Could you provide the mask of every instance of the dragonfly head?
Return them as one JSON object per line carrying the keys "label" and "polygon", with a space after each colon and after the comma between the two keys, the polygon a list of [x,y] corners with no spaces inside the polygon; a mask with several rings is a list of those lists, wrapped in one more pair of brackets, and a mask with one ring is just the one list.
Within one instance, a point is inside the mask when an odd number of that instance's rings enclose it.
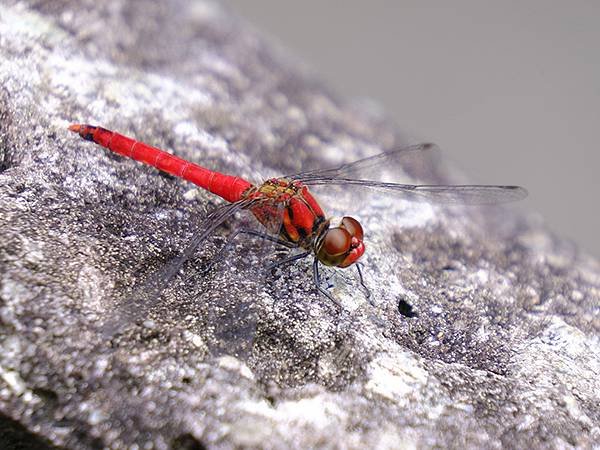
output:
{"label": "dragonfly head", "polygon": [[354,263],[363,255],[365,248],[363,241],[363,231],[362,227],[358,221],[351,217],[344,217],[338,226],[325,229],[317,246],[317,257],[319,261],[328,266],[336,266],[342,268],[347,267]]}

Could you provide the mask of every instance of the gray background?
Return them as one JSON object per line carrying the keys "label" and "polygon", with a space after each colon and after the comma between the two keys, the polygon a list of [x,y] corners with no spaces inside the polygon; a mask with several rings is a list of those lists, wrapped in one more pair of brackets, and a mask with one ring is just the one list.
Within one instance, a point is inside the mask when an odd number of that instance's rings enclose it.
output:
{"label": "gray background", "polygon": [[529,189],[531,195],[522,206],[540,212],[552,229],[573,240],[590,253],[600,257],[599,175],[600,75],[600,3],[594,0],[557,1],[541,0],[492,2],[488,1],[336,1],[226,0],[225,3],[306,61],[344,96],[374,98],[391,114],[401,129],[414,137],[436,142],[475,182],[521,184]]}

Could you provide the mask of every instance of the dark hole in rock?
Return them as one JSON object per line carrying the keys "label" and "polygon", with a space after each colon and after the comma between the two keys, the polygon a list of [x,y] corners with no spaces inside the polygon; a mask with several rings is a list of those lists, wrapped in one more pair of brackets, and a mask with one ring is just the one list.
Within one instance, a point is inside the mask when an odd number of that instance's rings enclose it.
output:
{"label": "dark hole in rock", "polygon": [[275,397],[270,395],[268,395],[264,397],[264,398],[270,406],[274,407],[276,404],[277,403]]}
{"label": "dark hole in rock", "polygon": [[398,309],[399,313],[408,318],[413,318],[418,316],[417,312],[413,310],[413,307],[408,302],[401,298],[398,302]]}
{"label": "dark hole in rock", "polygon": [[26,450],[58,450],[63,448],[55,446],[45,439],[32,433],[19,423],[8,417],[0,414],[0,448],[3,449]]}
{"label": "dark hole in rock", "polygon": [[0,173],[4,172],[12,166],[12,162],[9,141],[10,143],[9,134],[9,128],[12,123],[9,113],[10,109],[7,104],[8,93],[5,89],[1,89],[0,92]]}
{"label": "dark hole in rock", "polygon": [[174,439],[171,446],[171,450],[206,450],[207,447],[190,434],[186,432],[186,434],[181,435]]}
{"label": "dark hole in rock", "polygon": [[0,147],[0,173],[4,172],[5,171],[10,168],[10,165],[7,152],[5,148]]}
{"label": "dark hole in rock", "polygon": [[55,407],[58,400],[58,395],[53,390],[41,387],[33,388],[33,393],[45,401],[46,404],[51,407]]}
{"label": "dark hole in rock", "polygon": [[90,448],[92,448],[94,450],[101,450],[106,448],[106,446],[101,438],[93,438],[90,443]]}
{"label": "dark hole in rock", "polygon": [[3,116],[0,111],[0,173],[1,173],[9,169],[12,165],[11,152],[9,151],[9,147],[6,129],[2,126]]}

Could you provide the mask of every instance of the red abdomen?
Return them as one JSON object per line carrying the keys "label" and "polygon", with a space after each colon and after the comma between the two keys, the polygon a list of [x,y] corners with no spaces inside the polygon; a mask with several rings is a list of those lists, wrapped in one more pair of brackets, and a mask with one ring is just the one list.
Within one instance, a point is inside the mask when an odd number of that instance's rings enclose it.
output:
{"label": "red abdomen", "polygon": [[79,133],[84,139],[92,141],[116,153],[152,166],[162,171],[187,180],[217,195],[230,202],[240,201],[242,194],[250,188],[252,184],[240,178],[215,172],[180,158],[161,150],[112,131],[99,127],[88,125],[75,124],[70,126],[69,130]]}

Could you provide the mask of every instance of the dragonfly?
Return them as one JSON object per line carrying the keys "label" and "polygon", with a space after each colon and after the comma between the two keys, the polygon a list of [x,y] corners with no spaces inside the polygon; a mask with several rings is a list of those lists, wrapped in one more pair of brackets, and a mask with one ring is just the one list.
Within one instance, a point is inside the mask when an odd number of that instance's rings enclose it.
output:
{"label": "dragonfly", "polygon": [[[261,238],[299,252],[267,267],[271,268],[291,263],[313,255],[313,282],[317,291],[340,307],[338,302],[322,284],[319,265],[340,268],[355,267],[361,286],[369,299],[370,292],[364,281],[359,260],[366,251],[364,231],[358,220],[346,215],[336,222],[326,214],[309,188],[315,186],[355,186],[383,191],[409,199],[444,204],[473,204],[480,205],[504,203],[524,199],[528,193],[523,187],[511,185],[483,185],[405,184],[363,179],[355,175],[369,168],[385,165],[400,156],[412,154],[421,155],[434,151],[437,147],[429,142],[401,147],[335,167],[303,172],[278,178],[270,178],[258,186],[240,177],[211,170],[162,150],[100,126],[85,124],[71,124],[69,130],[115,153],[151,166],[161,171],[186,180],[224,199],[228,204],[209,214],[187,246],[153,287],[155,298],[164,289],[202,242],[206,239],[225,221],[241,210],[249,210],[263,227],[264,232],[251,229],[240,229],[232,232],[220,251],[222,255],[239,236],[244,234]],[[214,266],[215,256],[207,268]]]}

